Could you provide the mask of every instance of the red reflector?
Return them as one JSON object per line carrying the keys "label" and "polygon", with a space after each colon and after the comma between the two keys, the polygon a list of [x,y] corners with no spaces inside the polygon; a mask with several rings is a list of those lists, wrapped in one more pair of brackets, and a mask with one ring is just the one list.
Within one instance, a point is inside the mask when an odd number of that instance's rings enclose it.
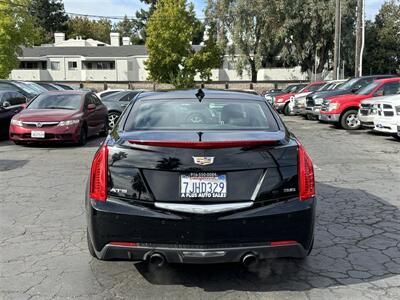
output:
{"label": "red reflector", "polygon": [[111,242],[110,244],[114,246],[120,246],[133,247],[137,246],[137,243],[129,242]]}
{"label": "red reflector", "polygon": [[315,184],[313,164],[311,159],[304,148],[301,143],[298,142],[298,164],[299,192],[300,190],[299,196],[301,201],[308,199],[315,196]]}
{"label": "red reflector", "polygon": [[129,140],[129,143],[139,145],[153,146],[160,147],[182,148],[199,149],[210,149],[225,148],[244,147],[264,145],[275,145],[280,141],[274,140],[258,140],[244,141],[246,140],[240,141],[212,141],[204,142],[182,141],[170,141],[148,140]]}
{"label": "red reflector", "polygon": [[288,240],[290,241],[279,241],[271,242],[271,245],[275,246],[280,245],[286,245],[295,244],[298,242],[296,241]]}
{"label": "red reflector", "polygon": [[108,149],[107,145],[103,145],[98,151],[95,155],[92,163],[90,181],[90,198],[94,200],[105,202],[107,197],[107,187],[108,165]]}

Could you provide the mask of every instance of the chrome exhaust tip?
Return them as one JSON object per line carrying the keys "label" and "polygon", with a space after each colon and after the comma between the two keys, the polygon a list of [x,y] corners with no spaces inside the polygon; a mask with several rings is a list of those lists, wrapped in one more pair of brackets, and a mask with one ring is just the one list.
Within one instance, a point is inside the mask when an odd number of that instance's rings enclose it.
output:
{"label": "chrome exhaust tip", "polygon": [[165,264],[165,259],[163,255],[159,253],[155,253],[150,256],[149,263],[153,266],[160,268]]}
{"label": "chrome exhaust tip", "polygon": [[248,253],[243,256],[242,261],[243,266],[247,267],[251,267],[257,265],[258,261],[258,257],[252,253]]}

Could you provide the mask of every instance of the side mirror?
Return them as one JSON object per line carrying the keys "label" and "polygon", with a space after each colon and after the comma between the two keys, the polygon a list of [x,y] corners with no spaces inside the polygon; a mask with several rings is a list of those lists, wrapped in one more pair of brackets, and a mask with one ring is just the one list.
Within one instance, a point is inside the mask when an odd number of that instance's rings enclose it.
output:
{"label": "side mirror", "polygon": [[21,104],[22,109],[25,109],[26,108],[28,104],[26,103],[22,103],[24,104]]}
{"label": "side mirror", "polygon": [[11,106],[10,102],[6,101],[4,101],[1,106],[3,107],[1,108],[7,108]]}
{"label": "side mirror", "polygon": [[88,103],[87,109],[88,111],[92,111],[95,110],[96,106],[95,104],[91,103],[89,105]]}
{"label": "side mirror", "polygon": [[351,89],[351,92],[354,93],[358,91],[359,89],[359,87],[355,87]]}

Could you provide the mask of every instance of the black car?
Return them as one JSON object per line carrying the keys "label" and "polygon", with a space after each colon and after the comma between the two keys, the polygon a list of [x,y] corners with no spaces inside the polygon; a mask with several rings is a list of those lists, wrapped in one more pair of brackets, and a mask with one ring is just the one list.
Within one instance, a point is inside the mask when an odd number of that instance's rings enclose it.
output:
{"label": "black car", "polygon": [[5,90],[1,91],[0,89],[0,138],[4,138],[8,136],[8,131],[11,119],[15,115],[21,111],[26,103],[26,97],[20,93],[15,91],[7,91]]}
{"label": "black car", "polygon": [[15,91],[20,93],[25,96],[28,100],[30,100],[42,92],[37,89],[33,88],[33,87],[26,83],[21,81],[1,80],[0,81],[0,90]]}
{"label": "black car", "polygon": [[316,203],[313,164],[305,149],[289,131],[271,105],[260,96],[237,92],[205,90],[188,90],[159,93],[140,94],[130,102],[114,129],[94,156],[85,202],[88,230],[88,245],[91,255],[99,259],[147,260],[158,267],[165,262],[178,263],[207,263],[240,262],[248,266],[260,259],[282,257],[305,258],[313,248],[315,209]]}
{"label": "black car", "polygon": [[274,101],[274,97],[284,94],[289,93],[296,93],[298,92],[306,86],[307,86],[307,83],[298,83],[300,84],[296,84],[288,85],[286,88],[282,89],[272,90],[268,92],[264,93],[264,95],[265,99],[271,103],[275,102]]}
{"label": "black car", "polygon": [[48,91],[51,91],[64,90],[64,89],[54,84],[46,82],[36,82],[36,84],[37,84],[44,88]]}
{"label": "black car", "polygon": [[386,78],[397,77],[397,75],[372,75],[368,76],[357,77],[351,78],[336,89],[332,90],[317,92],[311,94],[306,97],[306,109],[310,115],[316,115],[315,110],[319,111],[323,101],[324,100],[329,97],[334,96],[347,94],[354,93],[360,89],[370,84],[376,79],[382,79]]}
{"label": "black car", "polygon": [[107,106],[108,112],[109,128],[113,128],[115,125],[121,114],[125,108],[130,102],[137,94],[142,92],[141,90],[137,90],[133,91],[131,89],[127,91],[122,91],[113,93],[108,95],[101,98],[101,101]]}

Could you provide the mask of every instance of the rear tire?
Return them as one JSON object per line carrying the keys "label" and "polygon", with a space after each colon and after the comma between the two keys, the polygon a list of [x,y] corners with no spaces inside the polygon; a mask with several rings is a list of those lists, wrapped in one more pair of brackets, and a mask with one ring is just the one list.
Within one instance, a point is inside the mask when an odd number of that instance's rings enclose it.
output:
{"label": "rear tire", "polygon": [[80,132],[78,144],[81,146],[85,145],[87,142],[87,131],[85,127],[83,125]]}
{"label": "rear tire", "polygon": [[108,122],[108,118],[107,117],[104,125],[104,128],[102,130],[99,134],[101,135],[99,136],[107,136],[108,134],[109,126]]}
{"label": "rear tire", "polygon": [[400,136],[396,133],[392,135],[394,139],[397,139],[395,140],[400,141]]}
{"label": "rear tire", "polygon": [[282,113],[286,116],[289,116],[290,115],[289,102],[284,106],[284,107],[282,111],[284,112]]}
{"label": "rear tire", "polygon": [[98,258],[96,254],[92,243],[89,235],[88,228],[86,234],[87,239],[87,243],[89,252],[91,256],[97,259],[98,259]]}
{"label": "rear tire", "polygon": [[341,127],[347,130],[355,130],[359,129],[361,125],[360,122],[357,117],[358,111],[356,110],[352,110],[352,109],[345,112],[340,119],[340,123]]}

